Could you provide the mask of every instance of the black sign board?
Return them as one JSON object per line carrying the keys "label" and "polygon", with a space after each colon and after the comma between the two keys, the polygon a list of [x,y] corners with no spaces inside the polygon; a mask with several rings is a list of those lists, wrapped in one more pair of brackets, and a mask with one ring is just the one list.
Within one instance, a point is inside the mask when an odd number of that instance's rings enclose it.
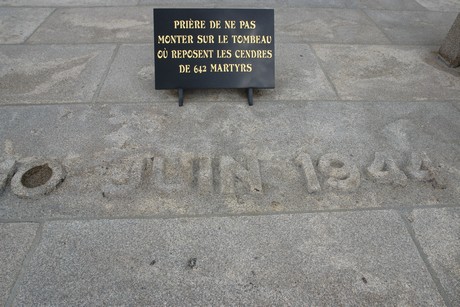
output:
{"label": "black sign board", "polygon": [[246,88],[250,89],[255,88],[274,88],[275,84],[274,77],[274,9],[154,9],[155,89],[228,88]]}

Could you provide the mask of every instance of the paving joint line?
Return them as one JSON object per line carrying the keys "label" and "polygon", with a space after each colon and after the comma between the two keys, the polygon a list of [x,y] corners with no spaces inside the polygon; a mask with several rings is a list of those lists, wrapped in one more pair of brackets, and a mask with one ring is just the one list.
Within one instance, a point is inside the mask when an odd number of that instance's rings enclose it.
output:
{"label": "paving joint line", "polygon": [[[282,45],[290,44],[293,45],[326,45],[349,46],[375,46],[398,47],[427,47],[432,48],[437,51],[439,49],[439,45],[429,44],[408,44],[386,43],[351,43],[331,42],[317,41],[313,40],[306,42],[278,42],[275,44]],[[61,43],[51,42],[32,42],[12,44],[0,44],[0,46],[81,46],[88,45],[86,46],[97,45],[144,45],[154,45],[154,40],[146,41],[126,42],[115,41],[105,42],[87,42],[73,43],[65,42]],[[460,71],[460,69],[456,68],[450,68],[452,69]],[[38,28],[34,32],[35,32]]]}
{"label": "paving joint line", "polygon": [[382,9],[364,8],[359,8],[363,10],[374,11],[380,11],[399,12],[410,12],[427,13],[431,13],[429,12],[436,13],[441,13],[450,14],[453,12],[451,11],[435,11],[427,9],[422,10],[418,9],[412,10],[401,10],[393,9],[395,10],[387,9]]}
{"label": "paving joint line", "polygon": [[114,220],[158,220],[181,219],[215,218],[226,218],[249,217],[277,216],[284,215],[311,214],[344,213],[370,212],[379,211],[391,211],[406,212],[410,210],[419,210],[454,208],[460,208],[460,204],[456,205],[450,204],[446,204],[442,205],[416,206],[403,207],[397,206],[366,208],[354,208],[315,210],[301,210],[278,212],[261,212],[263,213],[253,212],[237,213],[233,214],[229,213],[215,214],[177,215],[179,214],[168,215],[150,215],[130,216],[108,217],[101,216],[89,217],[65,217],[36,219],[0,219],[0,223],[40,223],[64,221],[92,221],[105,220],[109,221]]}
{"label": "paving joint line", "polygon": [[425,9],[416,9],[412,10],[404,9],[405,10],[397,9],[382,9],[363,7],[347,7],[349,6],[341,7],[335,7],[331,6],[327,7],[326,6],[322,7],[290,6],[283,6],[281,7],[275,7],[275,11],[277,8],[281,9],[285,8],[294,9],[302,9],[300,8],[309,9],[313,9],[311,10],[317,9],[338,10],[338,11],[342,10],[355,11],[364,10],[379,11],[400,12],[432,12],[451,13],[448,11],[433,11]]}
{"label": "paving joint line", "polygon": [[46,23],[51,16],[55,13],[57,9],[55,7],[50,13],[35,29],[22,43],[18,44],[19,45],[27,45],[30,38],[38,31],[40,27]]}
{"label": "paving joint line", "polygon": [[[391,103],[415,103],[420,104],[424,103],[449,104],[460,110],[460,101],[456,99],[431,100],[427,101],[403,100],[384,100],[380,101],[368,100],[321,100],[317,99],[313,100],[297,100],[288,99],[284,100],[263,100],[259,101],[260,105],[271,103],[309,103],[363,103],[368,104]],[[0,108],[23,107],[37,107],[60,106],[70,106],[74,105],[79,106],[94,106],[94,103],[90,101],[84,101],[80,102],[76,101],[74,102],[65,102],[61,103],[57,102],[37,103],[20,103],[0,104]],[[101,100],[97,101],[99,106],[106,105],[108,106],[113,105],[149,105],[164,106],[162,105],[176,103],[178,99],[172,100],[156,101],[147,100],[143,101],[109,101]],[[202,105],[215,104],[213,103],[235,104],[235,100],[220,100],[218,101],[202,101],[190,102],[190,104],[194,104],[194,103]],[[458,108],[456,103],[459,103]],[[246,102],[243,99],[242,102]]]}
{"label": "paving joint line", "polygon": [[[231,9],[255,9],[262,8],[281,9],[285,8],[298,9],[324,9],[347,10],[369,10],[378,11],[401,12],[427,12],[450,13],[450,11],[442,10],[436,10],[428,9],[423,7],[419,9],[411,9],[371,8],[355,6],[335,7],[337,6],[313,6],[291,5],[284,3],[280,6],[270,5],[258,6],[244,6],[224,7]],[[29,5],[0,5],[0,9],[3,8],[48,8],[61,9],[84,8],[115,8],[138,7],[165,8],[170,8],[174,5],[170,4],[166,5],[167,4],[156,5],[152,3],[141,3],[141,0],[138,0],[136,3],[124,5],[62,5],[58,6],[54,5],[37,5],[33,6]],[[186,6],[182,6],[179,8],[196,8],[198,9],[217,8],[221,6],[221,4],[215,4],[211,6],[201,7],[184,4]]]}
{"label": "paving joint line", "polygon": [[444,288],[442,285],[436,272],[431,265],[431,263],[429,262],[427,254],[424,251],[419,241],[416,236],[415,231],[407,218],[404,214],[410,213],[413,210],[399,210],[398,212],[414,244],[432,279],[435,285],[438,292],[442,298],[444,302],[447,307],[451,307],[450,301]]}
{"label": "paving joint line", "polygon": [[433,44],[399,44],[389,43],[391,44],[385,43],[387,44],[379,43],[350,43],[330,42],[310,42],[308,44],[321,45],[325,45],[352,46],[365,46],[369,47],[376,46],[399,47],[429,47],[437,50],[439,49],[439,45]]}
{"label": "paving joint line", "polygon": [[432,11],[426,8],[421,5],[421,9],[395,9],[397,8],[392,9],[388,8],[388,9],[379,8],[375,8],[375,9],[365,7],[353,6],[353,4],[345,4],[346,9],[347,8],[362,9],[366,9],[380,11],[395,11],[397,12],[402,11],[406,11],[410,12],[415,11],[419,11],[421,12]]}
{"label": "paving joint line", "polygon": [[455,108],[459,111],[460,111],[460,101],[456,101],[454,100],[450,102],[454,107]]}
{"label": "paving joint line", "polygon": [[18,292],[20,286],[28,267],[35,252],[42,239],[44,223],[39,223],[34,239],[28,251],[26,256],[23,261],[20,269],[16,276],[15,282],[8,295],[8,298],[5,305],[7,307],[15,306],[13,304]]}
{"label": "paving joint line", "polygon": [[[4,107],[6,108],[17,107],[42,107],[57,106],[61,106],[82,105],[93,106],[94,104],[90,101],[86,101],[84,102],[77,102],[51,103],[52,102],[46,103],[28,103],[6,104],[0,105],[0,109]],[[132,103],[127,102],[129,103],[126,104],[135,104],[134,102]]]}
{"label": "paving joint line", "polygon": [[377,23],[377,22],[372,19],[371,16],[368,15],[365,9],[360,9],[360,10],[374,26],[376,26],[376,27],[390,43],[395,44],[393,41],[385,32]]}
{"label": "paving joint line", "polygon": [[[438,45],[419,43],[421,44],[410,44],[388,43],[358,43],[360,42],[353,43],[331,42],[318,41],[312,40],[313,41],[299,42],[279,42],[275,44],[283,45],[287,44],[298,45],[306,45],[310,44],[323,45],[342,45],[346,46],[350,45],[363,46],[383,46],[406,47],[427,47],[440,49]],[[152,45],[153,48],[154,42],[152,41],[141,41],[129,42],[112,41],[108,42],[93,42],[59,43],[54,42],[46,43],[39,43],[31,42],[26,44],[22,43],[18,44],[0,44],[0,46],[10,46],[21,45],[36,46],[59,45],[68,45],[72,46],[85,45],[102,45],[109,44],[132,45]],[[385,37],[387,37],[385,33]]]}
{"label": "paving joint line", "polygon": [[[433,44],[404,44],[392,43],[390,39],[390,43],[373,43],[367,42],[361,43],[357,42],[351,43],[335,42],[310,40],[312,41],[300,42],[278,42],[274,44],[283,45],[289,44],[296,45],[302,44],[305,45],[315,44],[316,45],[332,45],[355,46],[372,46],[405,47],[427,47],[439,49],[439,45]],[[120,41],[98,42],[76,42],[72,43],[66,42],[61,43],[51,42],[35,42],[19,43],[9,44],[5,43],[0,45],[1,46],[48,46],[52,45],[63,46],[67,45],[71,46],[80,45],[116,45],[114,44],[123,45],[154,45],[153,38],[148,38],[152,40],[148,41],[144,41],[124,42]],[[35,32],[38,28],[34,32]]]}
{"label": "paving joint line", "polygon": [[144,6],[148,7],[153,5],[149,5],[147,4],[145,5],[129,4],[127,5],[97,5],[91,6],[77,5],[73,6],[71,5],[67,6],[63,5],[62,6],[50,5],[42,5],[32,6],[28,5],[20,6],[4,6],[0,5],[0,9],[5,8],[32,9],[41,8],[62,9],[70,9],[79,8],[77,9],[86,8],[90,9],[95,8],[122,8],[133,7]]}
{"label": "paving joint line", "polygon": [[311,50],[313,54],[313,55],[318,63],[319,66],[326,78],[337,97],[338,101],[343,101],[342,97],[340,96],[338,91],[335,85],[332,81],[329,75],[326,70],[323,66],[322,61],[319,56],[318,56],[316,51],[313,46],[309,43],[308,45]]}
{"label": "paving joint line", "polygon": [[[390,43],[384,43],[358,42],[351,43],[343,42],[334,42],[326,41],[328,42],[312,40],[311,41],[305,42],[283,42],[280,44],[311,44],[322,45],[320,44],[327,45],[346,45],[367,46],[382,46],[409,47],[413,46],[414,47],[421,47],[425,46],[432,47],[435,45],[431,44],[422,44],[424,43],[416,44],[401,44],[395,43],[390,40]],[[376,28],[381,32],[382,32],[380,28]],[[387,38],[386,34],[382,33]]]}
{"label": "paving joint line", "polygon": [[97,87],[95,91],[91,100],[91,103],[95,103],[97,99],[98,98],[103,86],[104,85],[109,73],[116,56],[117,56],[118,52],[120,48],[120,44],[117,44],[107,65],[107,67],[104,73],[101,77],[100,82]]}
{"label": "paving joint line", "polygon": [[106,45],[113,45],[132,44],[136,45],[143,44],[152,44],[153,46],[153,42],[149,43],[150,42],[125,42],[127,43],[114,41],[112,42],[92,42],[70,43],[65,43],[67,42],[61,43],[44,43],[38,42],[40,43],[31,42],[26,44],[22,43],[16,44],[0,44],[0,46],[62,46],[79,46]]}

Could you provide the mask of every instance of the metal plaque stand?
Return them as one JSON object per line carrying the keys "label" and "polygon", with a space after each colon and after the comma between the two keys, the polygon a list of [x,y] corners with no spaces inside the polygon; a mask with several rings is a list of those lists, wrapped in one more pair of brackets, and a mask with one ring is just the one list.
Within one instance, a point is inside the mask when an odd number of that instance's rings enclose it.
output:
{"label": "metal plaque stand", "polygon": [[183,106],[184,100],[184,90],[181,88],[178,89],[179,99],[179,107]]}
{"label": "metal plaque stand", "polygon": [[248,98],[248,102],[249,106],[252,106],[253,104],[253,88],[248,88],[247,91]]}

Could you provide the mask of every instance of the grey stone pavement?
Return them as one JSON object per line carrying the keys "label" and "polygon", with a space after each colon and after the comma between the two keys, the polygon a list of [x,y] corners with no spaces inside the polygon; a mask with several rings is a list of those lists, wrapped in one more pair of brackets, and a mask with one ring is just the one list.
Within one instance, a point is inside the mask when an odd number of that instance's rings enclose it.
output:
{"label": "grey stone pavement", "polygon": [[[460,10],[460,0],[285,0],[224,1],[182,0],[0,0],[0,306],[140,305],[195,306],[211,305],[308,306],[460,306],[460,68],[447,68],[436,53]],[[176,91],[154,89],[152,8],[156,7],[225,8],[266,7],[275,9],[276,89],[255,91],[255,105],[249,108],[243,90],[187,90],[184,108],[178,108]]]}

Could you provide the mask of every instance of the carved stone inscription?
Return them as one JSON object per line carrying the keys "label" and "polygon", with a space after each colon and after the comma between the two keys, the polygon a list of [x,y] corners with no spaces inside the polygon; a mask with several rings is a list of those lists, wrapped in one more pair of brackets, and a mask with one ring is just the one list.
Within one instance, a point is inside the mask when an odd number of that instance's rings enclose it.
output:
{"label": "carved stone inscription", "polygon": [[[229,156],[212,157],[189,154],[172,157],[141,155],[129,156],[113,162],[104,168],[100,190],[104,198],[124,197],[140,191],[172,196],[183,191],[205,195],[219,195],[223,196],[240,195],[262,196],[271,190],[265,186],[263,162],[254,156],[236,158]],[[298,169],[299,177],[291,179],[299,182],[307,194],[316,194],[326,191],[333,191],[351,193],[359,189],[363,181],[367,180],[376,184],[387,185],[404,188],[410,181],[431,183],[434,189],[447,189],[447,182],[426,153],[410,153],[407,161],[399,165],[390,155],[376,151],[372,162],[361,171],[355,163],[346,155],[335,153],[327,153],[314,160],[307,152],[303,152],[293,159],[285,162],[294,169]],[[21,198],[42,197],[54,191],[64,180],[69,170],[55,160],[43,159],[25,159],[18,161],[10,159],[0,163],[0,196],[11,184],[11,192]]]}

